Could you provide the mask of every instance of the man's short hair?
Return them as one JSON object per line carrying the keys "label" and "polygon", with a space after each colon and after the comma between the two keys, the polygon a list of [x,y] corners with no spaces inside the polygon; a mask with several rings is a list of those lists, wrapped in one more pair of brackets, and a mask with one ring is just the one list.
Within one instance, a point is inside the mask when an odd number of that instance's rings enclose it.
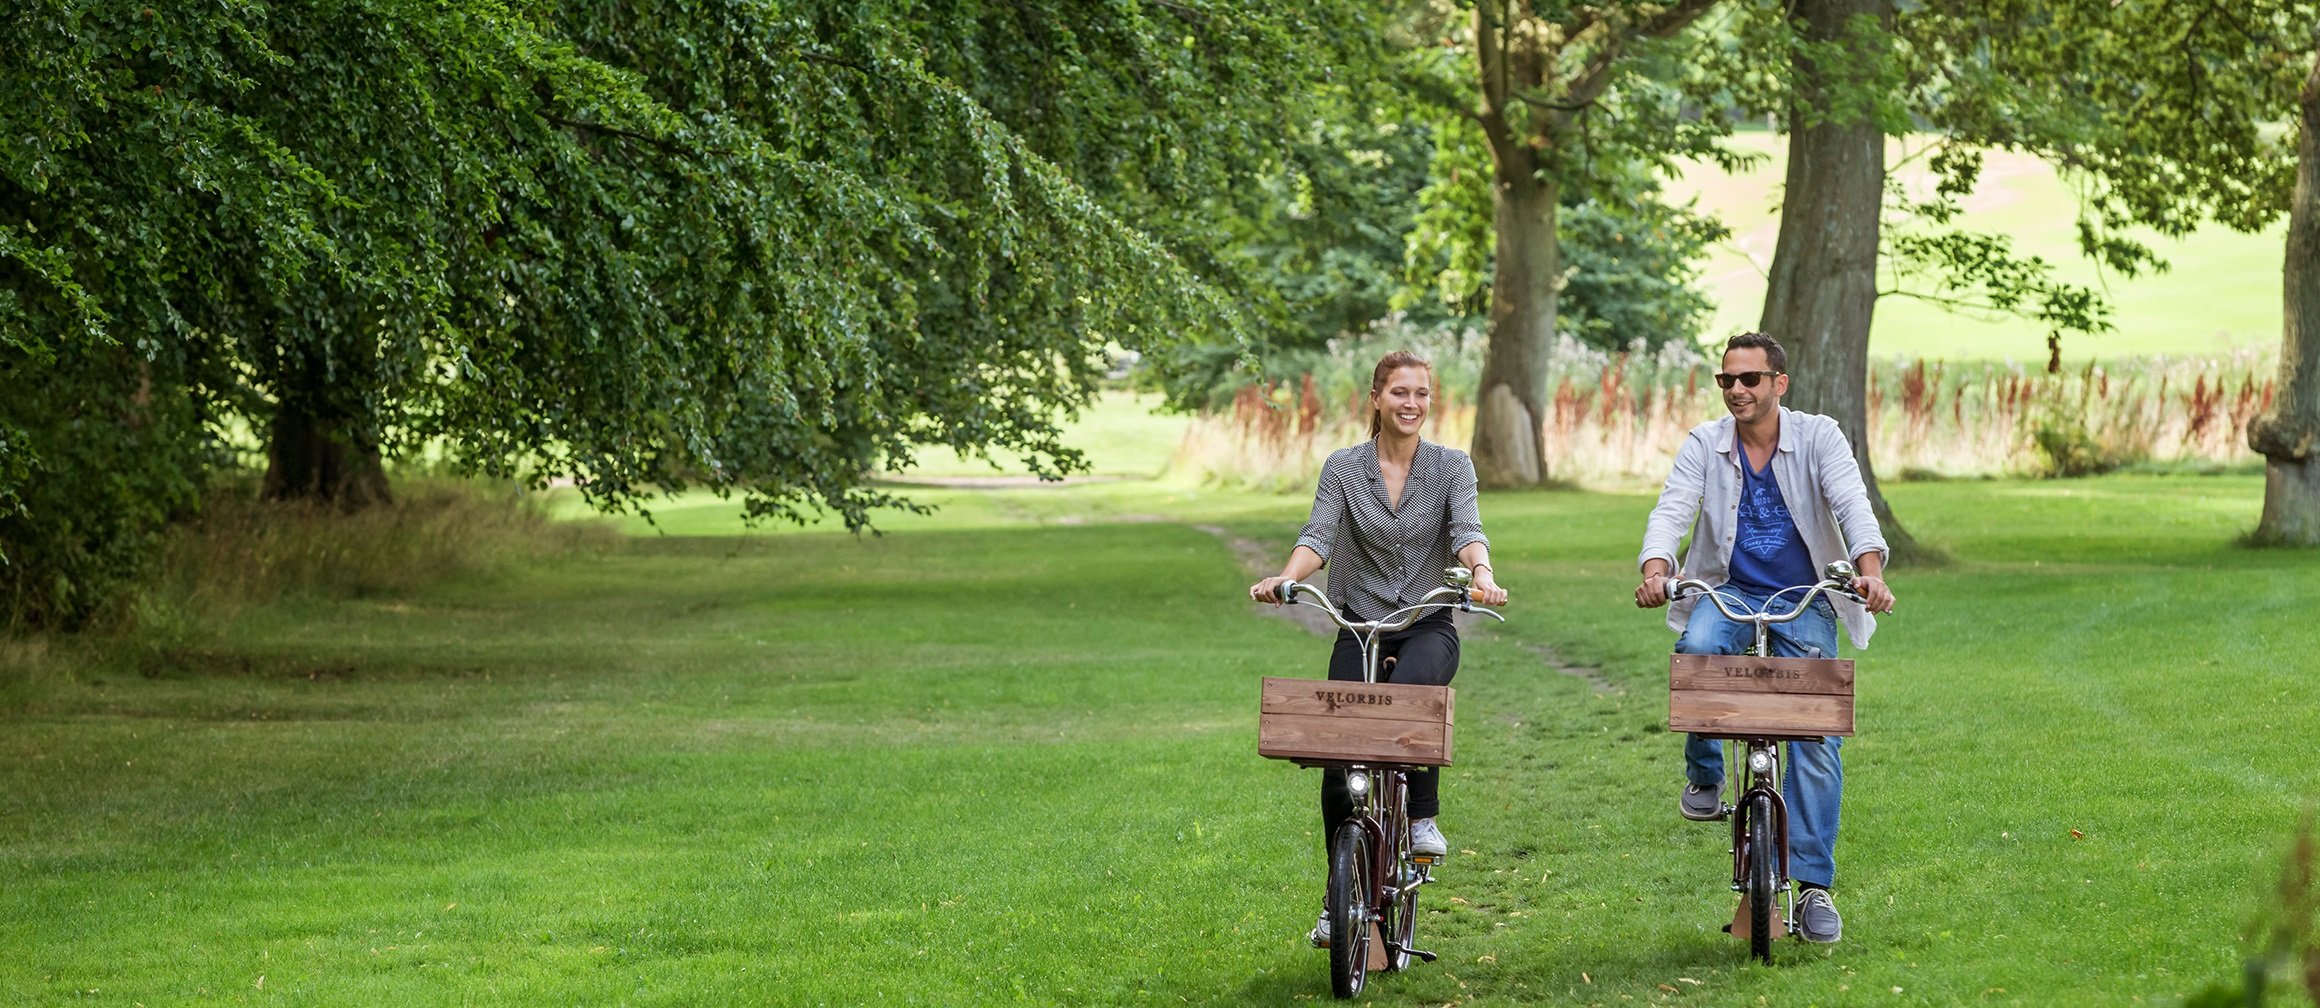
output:
{"label": "man's short hair", "polygon": [[1729,350],[1747,348],[1761,349],[1765,351],[1769,367],[1776,372],[1786,374],[1786,354],[1784,349],[1774,337],[1760,332],[1750,332],[1736,335],[1730,338],[1725,349]]}

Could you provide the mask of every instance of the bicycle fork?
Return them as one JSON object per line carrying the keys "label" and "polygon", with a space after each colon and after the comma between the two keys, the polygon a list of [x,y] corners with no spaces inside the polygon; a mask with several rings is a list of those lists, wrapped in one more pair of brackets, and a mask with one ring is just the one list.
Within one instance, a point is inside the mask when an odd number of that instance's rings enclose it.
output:
{"label": "bicycle fork", "polygon": [[1769,799],[1774,828],[1774,841],[1779,850],[1777,880],[1787,882],[1789,867],[1787,818],[1784,799],[1778,792],[1768,788],[1758,787],[1743,795],[1741,804],[1734,812],[1731,818],[1733,829],[1734,880],[1731,887],[1736,892],[1745,890],[1746,866],[1743,856],[1748,819],[1749,795],[1762,794]]}
{"label": "bicycle fork", "polygon": [[1733,878],[1730,889],[1746,897],[1750,856],[1764,856],[1764,852],[1752,852],[1748,838],[1750,820],[1756,797],[1762,796],[1772,824],[1772,847],[1776,854],[1774,884],[1780,921],[1794,921],[1795,896],[1790,887],[1789,826],[1785,799],[1777,785],[1780,773],[1778,741],[1760,745],[1752,743],[1747,746],[1745,786],[1735,805],[1726,809],[1732,829]]}

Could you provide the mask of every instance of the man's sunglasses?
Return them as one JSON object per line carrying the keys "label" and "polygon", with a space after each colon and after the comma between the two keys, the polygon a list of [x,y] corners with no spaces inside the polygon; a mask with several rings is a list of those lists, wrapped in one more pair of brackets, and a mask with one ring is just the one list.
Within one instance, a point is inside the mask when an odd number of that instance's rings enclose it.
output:
{"label": "man's sunglasses", "polygon": [[1757,370],[1737,374],[1719,373],[1714,375],[1715,382],[1721,388],[1730,390],[1736,382],[1748,388],[1755,388],[1763,380],[1778,376],[1781,372],[1770,370]]}

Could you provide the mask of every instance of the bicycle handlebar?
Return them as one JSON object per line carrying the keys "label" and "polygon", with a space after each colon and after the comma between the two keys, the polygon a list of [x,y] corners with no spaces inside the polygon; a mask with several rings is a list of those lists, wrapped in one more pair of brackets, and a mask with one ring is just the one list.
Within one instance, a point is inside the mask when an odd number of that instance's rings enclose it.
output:
{"label": "bicycle handlebar", "polygon": [[[1320,609],[1342,628],[1357,634],[1399,631],[1414,623],[1425,610],[1437,608],[1455,608],[1466,612],[1483,614],[1504,622],[1504,617],[1486,608],[1474,608],[1467,586],[1446,585],[1433,589],[1419,603],[1399,609],[1376,621],[1349,621],[1337,606],[1331,602],[1318,586],[1295,581],[1281,583],[1278,590],[1284,604],[1298,604]],[[1310,595],[1310,599],[1299,599],[1300,594]]]}
{"label": "bicycle handlebar", "polygon": [[1850,578],[1839,579],[1831,577],[1809,586],[1800,585],[1782,589],[1767,597],[1766,605],[1792,592],[1803,590],[1807,592],[1793,608],[1784,613],[1775,614],[1767,611],[1734,611],[1735,603],[1745,608],[1745,603],[1696,578],[1671,581],[1668,590],[1668,600],[1672,602],[1691,595],[1704,594],[1724,616],[1736,622],[1771,624],[1790,622],[1800,617],[1822,593],[1835,594],[1865,605],[1866,600],[1850,587]]}

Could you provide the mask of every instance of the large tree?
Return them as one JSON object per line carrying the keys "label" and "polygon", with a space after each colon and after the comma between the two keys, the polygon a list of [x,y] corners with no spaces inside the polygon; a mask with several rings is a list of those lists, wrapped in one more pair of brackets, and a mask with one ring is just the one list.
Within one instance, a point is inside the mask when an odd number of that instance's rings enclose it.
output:
{"label": "large tree", "polygon": [[2314,207],[2320,174],[2320,4],[2310,0],[2254,0],[2230,4],[2183,4],[2152,0],[2081,0],[2060,4],[2009,1],[1957,7],[2010,25],[1977,45],[1977,71],[2016,82],[2021,133],[2006,139],[2051,155],[2082,182],[2081,244],[2105,263],[2130,271],[2166,265],[2131,229],[2141,227],[2177,237],[2210,220],[2251,232],[2288,217],[2283,266],[2283,326],[2278,390],[2271,405],[2249,428],[2250,446],[2266,459],[2266,498],[2254,539],[2275,543],[2320,546],[2320,222]]}
{"label": "large tree", "polygon": [[[1639,343],[1653,350],[1671,344],[1693,344],[1698,340],[1714,307],[1697,281],[1709,245],[1729,235],[1719,222],[1697,212],[1692,204],[1674,205],[1663,196],[1658,166],[1627,151],[1597,149],[1587,160],[1584,176],[1560,188],[1556,246],[1565,267],[1556,302],[1556,332],[1602,350],[1623,351]],[[1480,131],[1470,120],[1438,116],[1426,186],[1416,197],[1414,225],[1408,230],[1404,255],[1409,286],[1395,303],[1414,309],[1444,310],[1468,318],[1488,316],[1495,276],[1494,191],[1491,157]]]}
{"label": "large tree", "polygon": [[1478,0],[1471,31],[1477,88],[1470,114],[1479,125],[1491,155],[1495,246],[1490,303],[1490,336],[1481,377],[1472,454],[1482,483],[1492,486],[1538,486],[1551,476],[1544,454],[1548,353],[1555,335],[1558,303],[1565,272],[1556,226],[1562,188],[1579,175],[1590,126],[1617,148],[1649,149],[1644,122],[1679,127],[1656,135],[1661,152],[1685,149],[1683,139],[1700,133],[1652,115],[1649,101],[1634,104],[1638,115],[1625,121],[1596,113],[1644,63],[1637,50],[1679,34],[1697,21],[1716,1],[1566,3],[1549,0]]}
{"label": "large tree", "polygon": [[[1765,77],[1772,87],[1748,96],[1784,110],[1789,145],[1780,223],[1760,328],[1781,338],[1790,350],[1792,406],[1836,418],[1850,436],[1870,500],[1896,553],[1926,555],[1890,509],[1877,482],[1867,430],[1868,349],[1876,302],[1891,295],[1921,298],[1952,309],[2002,311],[2037,319],[2054,334],[2107,328],[2107,308],[2093,291],[2057,280],[2052,263],[2016,253],[2005,236],[1969,230],[1960,201],[1978,179],[1982,146],[2058,136],[2055,121],[2026,114],[2021,95],[2039,83],[1989,71],[1985,39],[2007,27],[1996,14],[1918,4],[1901,14],[1890,0],[1796,0],[1775,19],[1753,18],[1738,24],[1744,50],[1786,53],[1786,64]],[[1886,156],[1892,137],[1916,135],[1935,185],[1928,195],[1910,196]]]}
{"label": "large tree", "polygon": [[1790,7],[1797,44],[1793,46],[1792,87],[1787,109],[1788,154],[1779,229],[1759,328],[1785,341],[1792,378],[1787,402],[1795,408],[1835,417],[1850,437],[1873,507],[1897,551],[1910,544],[1877,488],[1866,431],[1867,348],[1875,304],[1886,174],[1886,126],[1877,111],[1890,105],[1876,85],[1889,58],[1892,12],[1889,0],[1800,0]]}
{"label": "large tree", "polygon": [[2320,44],[2309,55],[2311,66],[2299,91],[2293,122],[2297,136],[2298,165],[2284,252],[2283,330],[2278,393],[2273,408],[2250,429],[2250,446],[2265,456],[2267,477],[2264,509],[2255,535],[2258,539],[2298,545],[2320,545]]}
{"label": "large tree", "polygon": [[160,10],[49,0],[0,24],[0,517],[7,611],[58,620],[87,612],[106,576],[130,569],[159,520],[190,505],[205,472],[260,431],[271,493],[356,507],[381,497],[380,460],[425,446],[474,471],[571,480],[607,507],[692,484],[747,496],[754,513],[795,516],[826,507],[857,526],[890,498],[865,477],[923,444],[1016,451],[1045,474],[1077,461],[1057,439],[1058,412],[1086,400],[1112,343],[1158,349],[1196,336],[1246,337],[1232,299],[1185,255],[1206,193],[1253,170],[1321,65],[1316,40],[1347,35],[1319,9],[1214,2],[992,9],[979,4],[710,4],[509,8],[499,3],[341,0]]}

